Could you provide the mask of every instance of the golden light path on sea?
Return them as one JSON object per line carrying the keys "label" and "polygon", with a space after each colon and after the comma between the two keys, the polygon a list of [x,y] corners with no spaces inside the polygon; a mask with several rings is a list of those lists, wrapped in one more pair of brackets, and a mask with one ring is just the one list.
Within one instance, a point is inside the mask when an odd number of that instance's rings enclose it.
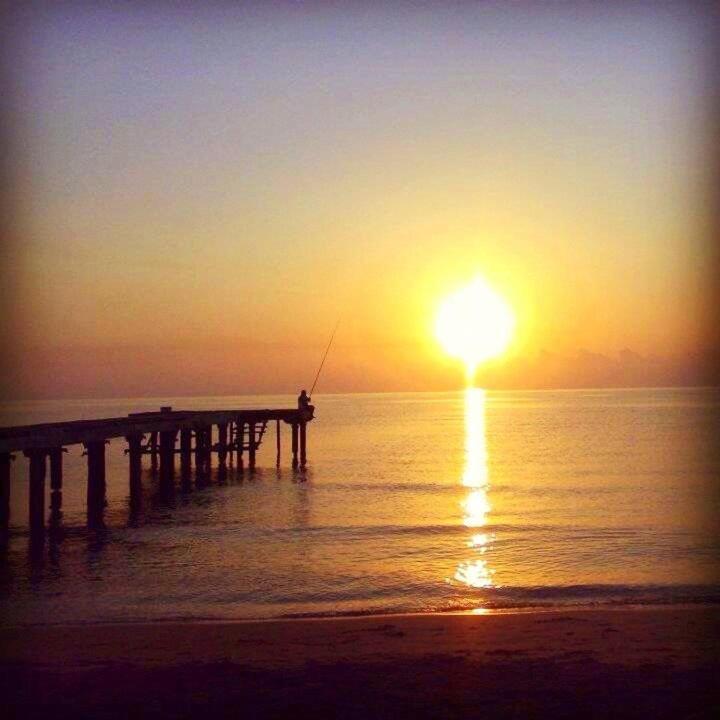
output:
{"label": "golden light path on sea", "polygon": [[[488,533],[479,531],[487,525],[487,515],[491,509],[487,496],[489,487],[488,462],[485,422],[485,390],[469,387],[465,390],[465,449],[466,455],[465,466],[462,478],[462,485],[468,488],[469,492],[462,502],[463,513],[463,524],[468,528],[475,530],[468,542],[468,546],[481,556],[485,554],[493,537]],[[470,587],[485,588],[494,586],[492,578],[493,573],[483,556],[459,563],[454,578]]]}

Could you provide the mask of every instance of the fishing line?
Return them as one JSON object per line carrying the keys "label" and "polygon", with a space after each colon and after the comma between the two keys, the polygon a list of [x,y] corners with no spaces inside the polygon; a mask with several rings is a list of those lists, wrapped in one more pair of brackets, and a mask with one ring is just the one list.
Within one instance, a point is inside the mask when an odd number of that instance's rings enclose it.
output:
{"label": "fishing line", "polygon": [[330,339],[324,354],[321,362],[310,391],[309,396],[312,397],[313,392],[318,380],[334,338],[340,322],[340,318],[338,318]]}

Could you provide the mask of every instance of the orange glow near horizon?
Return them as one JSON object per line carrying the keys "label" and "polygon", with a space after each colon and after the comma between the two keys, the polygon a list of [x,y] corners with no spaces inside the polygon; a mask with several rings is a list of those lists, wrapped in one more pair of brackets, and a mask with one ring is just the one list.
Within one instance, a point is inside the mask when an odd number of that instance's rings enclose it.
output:
{"label": "orange glow near horizon", "polygon": [[[9,52],[20,76],[10,97],[12,232],[2,246],[0,290],[5,293],[4,393],[15,399],[292,394],[311,381],[339,314],[342,320],[321,378],[319,393],[446,391],[456,388],[458,361],[494,390],[717,384],[716,301],[713,184],[714,115],[708,112],[704,10],[693,10],[679,28],[676,16],[647,7],[630,11],[634,42],[628,43],[626,14],[531,12],[494,3],[465,3],[457,10],[376,3],[360,14],[260,2],[252,12],[217,13],[204,3],[197,20],[168,10],[166,22],[142,23],[133,3],[112,12],[111,20],[76,3],[54,3],[47,12],[29,11]],[[447,318],[432,332],[440,298],[448,297]],[[439,52],[453,38],[453,52]]]}

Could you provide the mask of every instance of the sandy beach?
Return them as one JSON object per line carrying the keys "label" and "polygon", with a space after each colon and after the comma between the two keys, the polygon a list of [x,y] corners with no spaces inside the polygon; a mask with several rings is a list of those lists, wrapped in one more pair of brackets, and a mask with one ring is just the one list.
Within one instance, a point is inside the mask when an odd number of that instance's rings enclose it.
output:
{"label": "sandy beach", "polygon": [[225,623],[205,622],[6,628],[0,631],[3,693],[6,718],[53,717],[271,717],[417,718],[490,717],[715,718],[720,702],[717,680],[718,664],[714,649],[720,611],[715,608],[669,607],[665,608],[507,613],[495,615],[445,614]]}

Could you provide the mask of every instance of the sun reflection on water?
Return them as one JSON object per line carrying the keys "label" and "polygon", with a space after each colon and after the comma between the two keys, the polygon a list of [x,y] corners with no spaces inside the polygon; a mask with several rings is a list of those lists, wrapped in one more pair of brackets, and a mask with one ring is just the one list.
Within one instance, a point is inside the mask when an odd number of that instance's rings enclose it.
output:
{"label": "sun reflection on water", "polygon": [[[487,516],[491,509],[488,499],[488,462],[485,427],[485,391],[477,388],[467,388],[465,396],[466,459],[462,482],[470,491],[461,504],[463,511],[463,523],[467,528],[480,529],[487,525]],[[492,576],[494,571],[489,568],[485,558],[475,558],[459,563],[454,577],[458,581],[475,588],[485,588],[494,586]],[[479,554],[485,554],[492,540],[492,535],[484,532],[475,532],[467,544]]]}
{"label": "sun reflection on water", "polygon": [[462,483],[465,487],[480,488],[486,488],[488,482],[487,455],[485,432],[485,391],[478,388],[467,388],[465,392],[465,440],[466,460]]}

